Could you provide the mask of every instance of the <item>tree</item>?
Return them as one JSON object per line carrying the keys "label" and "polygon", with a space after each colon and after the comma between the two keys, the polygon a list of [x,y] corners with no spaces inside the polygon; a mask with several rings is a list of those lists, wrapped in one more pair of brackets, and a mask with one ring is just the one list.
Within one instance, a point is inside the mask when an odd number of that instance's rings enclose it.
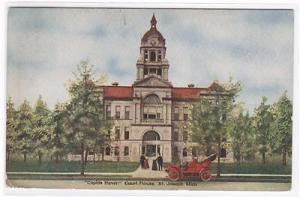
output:
{"label": "tree", "polygon": [[282,154],[282,164],[286,166],[287,160],[287,153],[291,152],[292,146],[292,121],[293,109],[291,101],[287,98],[286,91],[278,100],[274,105],[273,112],[274,112],[273,131],[273,136],[272,141],[276,141],[274,149]]}
{"label": "tree", "polygon": [[231,112],[234,107],[235,97],[239,94],[237,93],[241,90],[241,86],[239,82],[233,83],[231,78],[229,82],[221,86],[215,82],[208,88],[212,91],[209,95],[201,97],[199,100],[192,105],[192,119],[190,122],[190,127],[192,132],[192,136],[193,140],[201,145],[206,146],[207,153],[211,146],[215,146],[217,150],[217,157],[218,161],[217,166],[217,176],[220,176],[221,170],[220,160],[221,154],[222,145],[226,140],[228,134],[227,131],[228,123],[230,118]]}
{"label": "tree", "polygon": [[266,153],[268,152],[270,145],[270,137],[272,118],[272,114],[270,110],[270,105],[266,105],[267,99],[266,97],[262,97],[262,99],[261,103],[255,110],[254,122],[254,126],[256,131],[256,141],[258,145],[258,149],[262,157],[262,161],[264,165],[266,162]]}
{"label": "tree", "polygon": [[103,137],[108,129],[108,125],[105,120],[104,111],[104,106],[99,92],[97,92],[97,86],[95,81],[93,78],[92,66],[89,65],[87,61],[81,61],[78,66],[78,70],[75,75],[75,79],[70,83],[68,90],[71,98],[67,108],[69,115],[69,119],[68,128],[70,128],[66,130],[66,135],[68,139],[70,144],[76,149],[80,149],[81,153],[81,175],[84,175],[85,165],[85,159],[91,149],[92,151],[95,147],[97,142],[101,142]]}
{"label": "tree", "polygon": [[15,152],[16,148],[16,125],[17,113],[14,107],[14,104],[11,97],[9,97],[7,102],[6,105],[6,145],[6,158],[8,162],[10,159],[10,155]]}
{"label": "tree", "polygon": [[61,157],[67,152],[66,148],[67,148],[66,142],[67,143],[65,132],[67,128],[68,120],[69,115],[65,104],[59,104],[59,103],[55,105],[55,108],[52,114],[53,127],[54,127],[51,133],[50,148],[51,146],[51,154],[55,156],[55,162],[58,163],[59,159],[59,157]]}
{"label": "tree", "polygon": [[254,147],[254,130],[252,124],[252,120],[247,111],[245,115],[244,107],[240,105],[236,107],[236,110],[233,114],[229,124],[228,125],[228,129],[231,139],[231,144],[233,152],[234,157],[236,160],[238,164],[245,159],[249,158],[254,157],[255,152]]}
{"label": "tree", "polygon": [[24,158],[24,162],[26,162],[28,153],[31,153],[33,150],[32,135],[33,137],[33,118],[32,109],[28,101],[24,99],[24,101],[20,106],[17,114],[16,125],[16,140],[17,150],[22,153]]}
{"label": "tree", "polygon": [[37,100],[33,114],[33,137],[34,151],[38,156],[39,164],[41,164],[43,155],[47,153],[49,149],[49,146],[50,134],[53,129],[53,126],[51,120],[51,112],[47,107],[46,103],[43,101],[41,96],[39,96],[38,100]]}

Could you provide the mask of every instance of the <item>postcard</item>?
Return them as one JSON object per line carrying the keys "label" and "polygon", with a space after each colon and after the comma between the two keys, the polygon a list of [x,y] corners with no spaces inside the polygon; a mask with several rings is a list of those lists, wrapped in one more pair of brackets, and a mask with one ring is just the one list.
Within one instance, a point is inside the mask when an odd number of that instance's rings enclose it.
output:
{"label": "postcard", "polygon": [[113,190],[173,190],[210,191],[290,191],[292,182],[293,90],[294,46],[294,9],[196,8],[180,8],[72,7],[23,7],[13,6],[8,8],[7,23],[6,175],[6,183],[8,188],[31,188]]}

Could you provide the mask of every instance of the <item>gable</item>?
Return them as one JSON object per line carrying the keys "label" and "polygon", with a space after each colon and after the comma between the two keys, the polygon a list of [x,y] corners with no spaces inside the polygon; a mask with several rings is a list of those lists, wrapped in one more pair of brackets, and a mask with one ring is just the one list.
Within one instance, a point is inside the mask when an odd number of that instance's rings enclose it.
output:
{"label": "gable", "polygon": [[171,83],[164,81],[161,79],[154,76],[149,76],[151,77],[148,77],[140,81],[134,83],[133,86],[138,87],[172,87]]}

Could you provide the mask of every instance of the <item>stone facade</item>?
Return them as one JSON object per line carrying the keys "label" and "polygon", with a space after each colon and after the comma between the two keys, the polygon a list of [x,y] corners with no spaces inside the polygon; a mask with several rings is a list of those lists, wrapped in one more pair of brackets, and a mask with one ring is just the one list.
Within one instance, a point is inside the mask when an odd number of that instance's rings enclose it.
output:
{"label": "stone facade", "polygon": [[203,94],[208,94],[214,90],[216,83],[207,88],[200,88],[190,85],[187,87],[173,87],[168,78],[168,71],[170,66],[166,57],[166,51],[165,40],[161,33],[157,30],[155,16],[153,15],[150,28],[141,39],[140,54],[136,64],[137,76],[132,86],[119,86],[118,83],[114,83],[110,86],[99,86],[99,90],[102,94],[106,112],[106,118],[113,121],[113,127],[110,132],[111,144],[105,150],[104,160],[138,161],[142,153],[149,157],[156,157],[161,154],[165,162],[170,162],[175,159],[183,160],[190,159],[192,154],[189,147],[193,146],[185,130],[180,126],[182,122],[188,119],[190,114],[188,106]]}

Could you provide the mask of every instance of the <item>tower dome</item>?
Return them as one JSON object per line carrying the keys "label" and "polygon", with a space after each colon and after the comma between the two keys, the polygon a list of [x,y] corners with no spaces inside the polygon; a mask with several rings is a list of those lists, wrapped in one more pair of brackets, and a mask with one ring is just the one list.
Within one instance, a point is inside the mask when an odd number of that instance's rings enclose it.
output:
{"label": "tower dome", "polygon": [[144,46],[164,46],[165,44],[165,40],[161,33],[158,31],[156,26],[157,22],[154,13],[150,22],[151,26],[149,30],[144,34],[141,40],[141,45]]}

